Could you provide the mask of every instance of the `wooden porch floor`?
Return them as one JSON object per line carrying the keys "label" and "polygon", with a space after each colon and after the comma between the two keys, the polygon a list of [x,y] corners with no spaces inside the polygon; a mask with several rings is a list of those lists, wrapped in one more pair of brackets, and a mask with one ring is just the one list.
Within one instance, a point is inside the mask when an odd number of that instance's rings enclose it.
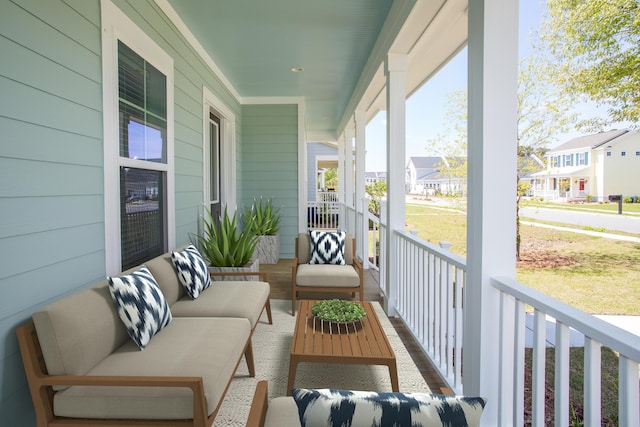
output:
{"label": "wooden porch floor", "polygon": [[[406,328],[400,319],[396,318],[389,318],[392,324],[398,333],[417,367],[423,376],[425,381],[429,386],[433,393],[440,393],[442,388],[446,387],[444,383],[435,369],[423,353],[419,346],[411,334]],[[271,298],[291,300],[291,267],[292,259],[281,259],[277,264],[260,264],[260,270],[268,273],[268,278],[271,288]],[[365,270],[364,276],[365,296],[365,300],[382,302],[379,295],[378,274],[376,270]],[[301,293],[300,296],[304,299],[333,297],[335,295],[312,293]],[[344,298],[345,294],[337,293],[335,297]]]}

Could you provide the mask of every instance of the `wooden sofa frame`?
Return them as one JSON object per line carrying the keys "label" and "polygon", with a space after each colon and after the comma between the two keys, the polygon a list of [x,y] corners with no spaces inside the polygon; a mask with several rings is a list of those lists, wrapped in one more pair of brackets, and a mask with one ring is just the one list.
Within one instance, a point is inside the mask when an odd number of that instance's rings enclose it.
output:
{"label": "wooden sofa frame", "polygon": [[[17,338],[36,416],[36,427],[54,426],[59,427],[74,427],[85,426],[124,427],[152,426],[163,427],[209,427],[213,424],[233,377],[229,379],[219,403],[212,413],[208,413],[202,377],[138,376],[97,376],[75,375],[52,375],[48,374],[34,322],[31,321],[16,328]],[[74,385],[82,386],[133,387],[171,387],[190,388],[193,394],[193,418],[181,420],[140,419],[98,419],[62,417],[54,415],[53,406],[55,391],[52,386],[72,386]],[[255,377],[255,369],[251,338],[251,334],[243,351],[250,377]],[[213,275],[258,275],[261,281],[267,281],[266,273],[224,272],[222,273],[209,273]],[[270,301],[268,297],[265,306],[270,324],[272,324]],[[236,364],[234,372],[236,372],[242,358],[242,354]]]}

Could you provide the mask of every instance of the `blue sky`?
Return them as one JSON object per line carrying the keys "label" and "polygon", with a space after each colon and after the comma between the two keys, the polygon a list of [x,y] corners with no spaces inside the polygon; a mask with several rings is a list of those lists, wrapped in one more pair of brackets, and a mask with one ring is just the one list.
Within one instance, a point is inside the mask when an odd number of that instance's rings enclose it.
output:
{"label": "blue sky", "polygon": [[[466,47],[437,74],[407,100],[406,157],[434,155],[426,150],[429,141],[445,131],[444,115],[447,109],[447,104],[450,94],[458,90],[466,88],[467,66],[467,52]],[[382,111],[366,127],[366,171],[386,171],[386,150],[385,146],[386,132],[386,112]],[[544,0],[520,0],[519,56],[526,57],[531,53],[531,34],[538,26],[543,16]],[[599,109],[592,104],[580,106],[577,110],[586,114],[592,115],[605,109]],[[558,144],[580,135],[577,131],[558,136]]]}

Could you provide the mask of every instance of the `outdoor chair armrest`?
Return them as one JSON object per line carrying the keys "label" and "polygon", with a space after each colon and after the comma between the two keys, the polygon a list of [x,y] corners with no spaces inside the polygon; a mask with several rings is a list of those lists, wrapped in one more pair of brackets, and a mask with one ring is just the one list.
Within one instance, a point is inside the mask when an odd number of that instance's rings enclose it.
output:
{"label": "outdoor chair armrest", "polygon": [[268,405],[268,383],[264,380],[260,380],[257,384],[247,421],[246,427],[263,427],[265,422]]}

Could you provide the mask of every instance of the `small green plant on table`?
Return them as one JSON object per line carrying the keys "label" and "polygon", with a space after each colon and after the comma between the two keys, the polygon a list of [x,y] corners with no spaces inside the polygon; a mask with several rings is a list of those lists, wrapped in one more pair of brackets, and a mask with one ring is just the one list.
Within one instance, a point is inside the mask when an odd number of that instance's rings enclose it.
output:
{"label": "small green plant on table", "polygon": [[366,314],[365,309],[360,305],[354,302],[337,299],[333,299],[329,300],[325,300],[314,303],[311,309],[313,315],[323,320],[331,322],[352,322],[361,320]]}

